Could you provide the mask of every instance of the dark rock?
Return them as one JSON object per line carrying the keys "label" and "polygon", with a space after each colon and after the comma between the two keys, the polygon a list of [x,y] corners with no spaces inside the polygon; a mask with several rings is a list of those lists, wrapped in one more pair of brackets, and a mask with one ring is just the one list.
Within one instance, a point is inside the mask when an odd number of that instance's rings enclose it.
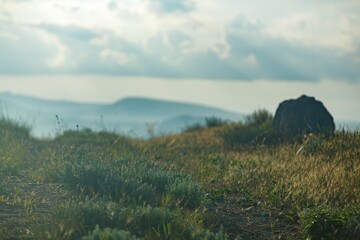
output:
{"label": "dark rock", "polygon": [[278,134],[284,139],[288,139],[305,134],[310,133],[321,133],[328,136],[334,134],[335,126],[333,118],[321,101],[317,101],[314,97],[310,97],[303,95],[297,99],[292,99],[284,101],[279,105],[276,111],[272,124],[274,131]]}

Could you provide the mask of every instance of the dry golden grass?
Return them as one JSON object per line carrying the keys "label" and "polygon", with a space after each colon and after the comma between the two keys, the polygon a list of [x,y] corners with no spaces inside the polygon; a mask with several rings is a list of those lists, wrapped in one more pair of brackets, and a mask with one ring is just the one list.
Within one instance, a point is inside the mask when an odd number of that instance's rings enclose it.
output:
{"label": "dry golden grass", "polygon": [[360,205],[360,133],[339,132],[331,139],[325,139],[315,136],[308,142],[300,153],[296,154],[302,144],[286,144],[274,146],[265,146],[247,147],[230,150],[219,136],[219,132],[223,130],[223,126],[219,128],[208,129],[177,135],[158,138],[142,143],[142,147],[152,160],[168,166],[174,166],[190,173],[206,187],[210,189],[217,189],[222,187],[235,192],[242,192],[242,189],[248,189],[252,196],[269,206],[291,204],[300,207],[324,204],[340,207],[351,205]]}

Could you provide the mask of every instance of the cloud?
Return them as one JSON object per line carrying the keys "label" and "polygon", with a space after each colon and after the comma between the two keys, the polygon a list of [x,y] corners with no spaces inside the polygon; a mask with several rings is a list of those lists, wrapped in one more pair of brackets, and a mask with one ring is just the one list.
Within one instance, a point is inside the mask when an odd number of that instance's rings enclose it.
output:
{"label": "cloud", "polygon": [[55,55],[51,56],[46,59],[47,66],[48,66],[53,69],[60,68],[68,63],[66,57],[67,53],[67,49],[65,45],[55,36],[46,32],[42,31],[35,31],[38,36],[43,42],[43,43],[51,48],[55,49]]}
{"label": "cloud", "polygon": [[311,46],[315,46],[323,48],[328,48],[347,53],[352,52],[359,48],[360,32],[355,30],[354,27],[360,25],[360,16],[351,14],[343,15],[333,11],[325,12],[321,15],[317,12],[310,11],[305,13],[303,12],[278,19],[274,24],[267,29],[269,35],[276,37],[280,37],[290,42],[296,42]]}
{"label": "cloud", "polygon": [[111,11],[116,10],[117,6],[117,5],[115,1],[110,1],[107,6],[109,7],[107,8]]}
{"label": "cloud", "polygon": [[[251,79],[273,79],[292,80],[315,81],[322,79],[346,79],[354,81],[359,81],[360,72],[358,65],[348,54],[342,55],[338,55],[335,50],[324,47],[314,46],[310,46],[297,42],[292,42],[282,38],[269,36],[264,34],[260,31],[254,34],[244,34],[241,29],[240,33],[230,31],[227,36],[228,41],[231,48],[231,55],[228,62],[234,65],[238,64],[239,71],[246,72]],[[254,64],[254,68],[249,68],[248,64],[241,64],[242,60],[247,56],[253,56],[247,59]]]}
{"label": "cloud", "polygon": [[67,64],[65,59],[66,51],[66,47],[61,43],[57,37],[42,31],[28,27],[12,25],[0,27],[0,32],[4,33],[0,35],[0,60],[0,72],[3,74],[38,74],[45,73],[59,67],[63,66],[63,64]]}
{"label": "cloud", "polygon": [[42,24],[34,25],[34,27],[45,30],[46,31],[50,33],[52,33],[62,38],[66,37],[75,38],[82,41],[86,41],[90,40],[95,37],[96,37],[96,33],[92,31],[82,27],[74,25],[64,25],[46,24]]}
{"label": "cloud", "polygon": [[[139,1],[131,0],[101,3],[97,1],[90,1],[85,5],[79,1],[59,3],[57,8],[53,3],[42,4],[39,0],[31,0],[25,16],[22,9],[15,7],[19,4],[10,4],[0,16],[0,74],[80,74],[126,75],[171,78],[191,78],[245,80],[263,79],[284,80],[318,81],[322,79],[332,79],[352,81],[360,81],[360,32],[354,28],[360,23],[360,17],[343,5],[337,7],[343,11],[337,11],[332,4],[329,13],[322,15],[314,10],[304,13],[306,4],[297,2],[298,8],[292,8],[289,4],[281,5],[279,16],[258,10],[259,4],[247,2],[254,12],[265,15],[255,15],[247,8],[236,10],[237,2],[233,0],[223,3],[196,0],[192,1],[158,0]],[[49,13],[41,13],[40,6]],[[79,8],[77,12],[70,11],[75,7]],[[29,17],[34,12],[35,19]]]}
{"label": "cloud", "polygon": [[133,55],[129,55],[123,52],[117,50],[109,49],[105,49],[100,52],[100,57],[105,60],[108,59],[112,60],[116,62],[120,65],[124,65],[127,64],[132,61],[134,57]]}
{"label": "cloud", "polygon": [[[196,36],[192,36],[190,32],[172,30],[159,33],[147,41],[146,47],[126,40],[109,32],[96,33],[74,26],[66,27],[62,26],[34,26],[20,29],[15,32],[9,28],[0,35],[0,50],[5,54],[0,57],[0,62],[4,63],[0,69],[1,73],[13,74],[48,73],[128,75],[141,75],[154,77],[179,78],[230,79],[237,80],[268,79],[314,81],[322,79],[346,79],[357,82],[360,75],[359,63],[354,56],[348,54],[338,55],[328,48],[313,47],[287,41],[281,38],[265,35],[259,26],[253,26],[248,23],[238,24],[236,28],[231,24],[225,34],[225,39],[220,40],[205,48],[198,48],[196,44],[201,42]],[[3,56],[11,56],[10,61]],[[25,48],[20,46],[31,46],[31,48]]]}
{"label": "cloud", "polygon": [[154,9],[160,12],[166,13],[181,12],[188,12],[192,11],[195,7],[195,3],[189,0],[150,0],[152,5],[153,5]]}
{"label": "cloud", "polygon": [[239,33],[247,34],[258,33],[265,29],[264,28],[265,26],[257,19],[251,20],[242,15],[236,15],[238,16],[234,17],[228,25],[229,26],[227,26],[230,31],[233,31]]}

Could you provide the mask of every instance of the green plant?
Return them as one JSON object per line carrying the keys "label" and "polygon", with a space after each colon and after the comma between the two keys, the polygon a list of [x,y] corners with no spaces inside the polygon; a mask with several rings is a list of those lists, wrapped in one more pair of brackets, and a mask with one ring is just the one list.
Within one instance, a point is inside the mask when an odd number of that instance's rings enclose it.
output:
{"label": "green plant", "polygon": [[185,178],[183,179],[178,179],[173,183],[169,186],[169,194],[180,201],[178,203],[183,206],[193,209],[199,207],[202,203],[204,199],[204,197],[199,185],[191,181],[190,179]]}
{"label": "green plant", "polygon": [[167,189],[168,185],[174,181],[176,177],[177,177],[175,173],[157,168],[152,167],[148,165],[148,166],[143,167],[147,170],[143,172],[142,171],[140,178],[145,182],[151,185],[155,188],[158,193],[164,193]]}
{"label": "green plant", "polygon": [[162,226],[158,226],[157,229],[153,228],[152,228],[155,234],[158,239],[162,239],[164,240],[171,239],[171,224],[169,223],[163,223]]}
{"label": "green plant", "polygon": [[205,230],[200,232],[193,236],[193,239],[210,240],[226,240],[227,238],[224,232],[223,226],[221,226],[218,232],[214,233],[209,231],[210,230]]}
{"label": "green plant", "polygon": [[90,233],[86,236],[84,236],[80,239],[85,240],[140,240],[143,238],[138,238],[127,231],[116,229],[106,228],[103,230],[102,231],[98,225],[97,224],[93,232]]}
{"label": "green plant", "polygon": [[20,191],[21,191],[20,188],[16,187],[14,187],[13,192],[11,194],[10,201],[11,199],[10,204],[15,206],[16,205],[20,204],[22,200],[21,198]]}
{"label": "green plant", "polygon": [[344,209],[332,208],[325,206],[321,206],[314,208],[305,210],[302,214],[300,220],[304,233],[305,237],[315,240],[330,239],[339,240],[343,239],[350,240],[360,239],[360,213],[359,209]]}
{"label": "green plant", "polygon": [[245,117],[245,125],[254,127],[258,127],[264,125],[268,125],[272,123],[273,117],[271,113],[268,110],[264,109],[258,109],[251,114]]}
{"label": "green plant", "polygon": [[221,132],[221,136],[226,143],[231,146],[235,147],[239,145],[252,145],[254,146],[260,144],[272,144],[278,142],[277,137],[272,128],[272,115],[266,110],[260,109],[247,116],[244,123],[240,122],[241,123],[231,125],[227,128]]}
{"label": "green plant", "polygon": [[232,145],[237,144],[249,144],[254,143],[254,142],[258,137],[261,131],[257,128],[244,126],[245,125],[236,125],[227,130],[222,133],[222,136],[226,142]]}
{"label": "green plant", "polygon": [[0,226],[0,237],[3,236],[5,236],[7,232],[7,229]]}
{"label": "green plant", "polygon": [[29,214],[33,212],[35,208],[35,195],[36,195],[34,191],[30,191],[32,192],[27,193],[25,199],[24,198],[23,203],[26,213]]}
{"label": "green plant", "polygon": [[23,123],[17,122],[9,119],[3,118],[5,117],[0,117],[0,132],[3,139],[6,135],[6,137],[10,137],[14,139],[28,139],[30,136],[30,131],[28,127]]}
{"label": "green plant", "polygon": [[[131,232],[140,231],[142,236],[146,239],[191,239],[191,234],[197,231],[196,227],[198,223],[192,222],[191,216],[187,215],[183,215],[180,211],[173,211],[167,208],[159,207],[154,207],[148,206],[146,207],[136,207],[131,213],[130,218],[131,220],[128,224],[128,228]],[[186,217],[187,221],[183,221]]]}
{"label": "green plant", "polygon": [[54,235],[63,235],[63,232],[72,233],[68,236],[73,239],[82,236],[87,233],[93,230],[97,225],[102,228],[114,228],[117,226],[125,226],[127,219],[126,213],[126,209],[118,204],[110,201],[100,200],[93,199],[93,200],[86,199],[83,201],[69,201],[64,203],[58,207],[54,215],[54,219],[63,227],[58,229],[55,229],[55,233],[51,233]]}
{"label": "green plant", "polygon": [[105,197],[109,197],[114,200],[120,200],[135,204],[149,204],[159,206],[161,202],[162,195],[168,192],[172,200],[181,202],[183,206],[192,208],[200,206],[202,198],[202,194],[199,186],[186,176],[170,171],[166,171],[154,165],[138,161],[115,161],[109,162],[100,160],[82,159],[81,158],[76,161],[67,161],[62,169],[59,173],[60,179],[71,188],[76,189],[87,195],[100,195]]}
{"label": "green plant", "polygon": [[195,123],[195,124],[190,125],[185,128],[184,131],[185,132],[193,132],[198,131],[205,128],[204,127],[203,125],[199,123]]}
{"label": "green plant", "polygon": [[223,119],[216,117],[209,117],[205,118],[206,127],[209,128],[221,126],[227,124],[227,121],[223,120]]}

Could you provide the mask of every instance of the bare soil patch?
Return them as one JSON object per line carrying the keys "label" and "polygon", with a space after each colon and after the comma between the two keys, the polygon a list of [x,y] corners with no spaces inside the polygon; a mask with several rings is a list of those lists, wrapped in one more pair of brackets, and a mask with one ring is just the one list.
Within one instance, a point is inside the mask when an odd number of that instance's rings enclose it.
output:
{"label": "bare soil patch", "polygon": [[247,240],[278,239],[299,239],[299,229],[294,224],[290,224],[281,213],[270,212],[262,210],[260,206],[252,205],[242,205],[231,198],[227,198],[226,200],[215,202],[209,208],[206,215],[206,224],[213,228],[218,228],[222,225],[225,231],[229,235],[229,239]]}
{"label": "bare soil patch", "polygon": [[47,218],[63,200],[69,197],[68,193],[64,190],[63,185],[47,183],[41,183],[30,181],[25,178],[10,176],[5,176],[0,181],[0,239],[24,239],[31,238],[35,231],[41,231],[42,227],[51,224]]}

